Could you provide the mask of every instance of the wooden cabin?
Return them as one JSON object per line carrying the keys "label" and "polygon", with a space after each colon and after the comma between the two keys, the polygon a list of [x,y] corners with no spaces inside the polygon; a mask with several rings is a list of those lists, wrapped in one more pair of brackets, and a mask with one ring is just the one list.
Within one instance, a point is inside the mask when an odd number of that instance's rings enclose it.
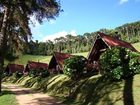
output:
{"label": "wooden cabin", "polygon": [[63,73],[64,61],[66,59],[72,56],[72,55],[66,53],[54,52],[54,53],[50,61],[48,68],[51,74],[52,73]]}
{"label": "wooden cabin", "polygon": [[123,41],[114,37],[112,37],[103,33],[99,32],[98,32],[92,48],[91,49],[88,55],[88,57],[87,57],[90,62],[98,61],[100,57],[101,54],[106,51],[107,48],[118,47],[126,48],[130,50],[130,51],[137,52],[138,52],[130,43]]}
{"label": "wooden cabin", "polygon": [[46,63],[38,62],[32,61],[28,61],[28,62],[25,68],[24,73],[28,73],[29,71],[33,70],[46,69],[47,70],[48,68],[48,64]]}
{"label": "wooden cabin", "polygon": [[24,65],[14,64],[8,64],[5,70],[6,74],[10,75],[11,74],[17,72],[21,74],[23,74],[24,69]]}
{"label": "wooden cabin", "polygon": [[139,52],[129,43],[121,40],[116,37],[113,37],[100,32],[97,32],[97,35],[95,40],[93,44],[93,46],[90,51],[87,58],[88,59],[87,63],[88,62],[86,66],[87,68],[87,70],[92,71],[92,70],[95,71],[99,71],[100,67],[99,59],[101,54],[106,51],[107,48],[117,47],[117,46],[120,47],[130,49],[128,50],[135,52]]}

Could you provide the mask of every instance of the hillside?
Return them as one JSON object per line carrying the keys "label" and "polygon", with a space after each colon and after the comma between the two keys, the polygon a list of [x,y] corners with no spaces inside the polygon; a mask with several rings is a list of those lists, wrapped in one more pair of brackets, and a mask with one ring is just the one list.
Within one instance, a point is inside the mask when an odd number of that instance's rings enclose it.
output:
{"label": "hillside", "polygon": [[[37,90],[45,92],[58,98],[63,101],[66,105],[140,105],[139,97],[140,93],[139,89],[140,87],[140,82],[139,84],[140,79],[140,75],[135,75],[134,78],[129,78],[131,79],[124,80],[117,82],[113,82],[106,78],[99,75],[90,77],[76,82],[71,80],[65,75],[59,74],[61,75],[54,75],[50,76],[47,78],[31,77],[25,77],[25,76],[16,81],[16,83],[20,84],[26,87],[31,87]],[[71,97],[67,98],[68,95],[71,95]],[[15,80],[13,80],[14,82],[15,84]]]}

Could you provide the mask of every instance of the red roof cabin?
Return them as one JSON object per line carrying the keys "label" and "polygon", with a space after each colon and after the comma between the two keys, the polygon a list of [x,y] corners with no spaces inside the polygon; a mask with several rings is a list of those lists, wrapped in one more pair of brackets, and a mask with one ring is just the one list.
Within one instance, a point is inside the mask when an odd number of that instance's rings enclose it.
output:
{"label": "red roof cabin", "polygon": [[51,74],[52,73],[63,73],[64,61],[66,59],[72,56],[72,55],[66,53],[54,52],[54,53],[50,61],[48,68]]}
{"label": "red roof cabin", "polygon": [[11,74],[17,72],[23,74],[24,69],[24,65],[14,64],[8,64],[5,70],[5,71],[7,74]]}
{"label": "red roof cabin", "polygon": [[30,70],[34,70],[45,69],[47,70],[48,68],[48,64],[46,63],[38,62],[32,61],[28,61],[28,62],[25,68],[24,73],[28,73]]}
{"label": "red roof cabin", "polygon": [[100,68],[100,66],[99,61],[98,63],[101,54],[106,51],[107,48],[117,47],[117,46],[119,47],[126,48],[134,52],[139,52],[129,43],[121,40],[116,37],[116,38],[105,34],[100,32],[97,32],[97,35],[94,42],[93,46],[90,51],[87,58],[88,59],[86,67],[89,72],[93,72],[91,71],[96,72],[94,71],[99,72]]}
{"label": "red roof cabin", "polygon": [[91,47],[91,51],[89,53],[88,57],[87,57],[89,61],[93,62],[94,61],[98,61],[101,54],[102,53],[108,48],[116,47],[116,46],[129,49],[130,50],[134,52],[138,52],[130,43],[123,41],[114,37],[112,37],[103,33],[99,32],[97,32],[97,35],[92,48]]}

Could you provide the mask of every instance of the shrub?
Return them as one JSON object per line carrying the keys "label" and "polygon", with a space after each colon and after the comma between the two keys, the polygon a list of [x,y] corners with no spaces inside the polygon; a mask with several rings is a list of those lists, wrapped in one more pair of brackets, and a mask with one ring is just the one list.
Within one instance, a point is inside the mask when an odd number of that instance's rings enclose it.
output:
{"label": "shrub", "polygon": [[17,71],[11,75],[15,78],[19,78],[22,77],[23,74]]}
{"label": "shrub", "polygon": [[108,73],[113,72],[112,70],[117,67],[121,64],[121,60],[119,54],[119,49],[117,48],[113,48],[111,49],[107,49],[107,51],[101,55],[100,61],[101,65],[101,74],[105,74],[108,75]]}
{"label": "shrub", "polygon": [[33,69],[29,71],[29,75],[30,77],[34,77],[37,76],[36,70],[34,69]]}
{"label": "shrub", "polygon": [[48,70],[46,69],[41,69],[40,72],[40,76],[43,78],[48,77],[50,74]]}
{"label": "shrub", "polygon": [[64,63],[64,74],[65,74],[72,78],[72,79],[76,79],[80,77],[80,75],[81,77],[84,71],[84,69],[86,58],[85,58],[82,56],[74,56],[72,57],[71,57],[65,60]]}
{"label": "shrub", "polygon": [[48,70],[43,68],[38,68],[40,69],[33,69],[29,71],[29,75],[30,77],[34,77],[39,76],[44,78],[45,77],[49,76],[50,74]]}
{"label": "shrub", "polygon": [[123,73],[122,71],[122,67],[120,66],[117,67],[110,71],[109,76],[110,74],[111,79],[120,80]]}
{"label": "shrub", "polygon": [[131,71],[132,69],[133,73],[133,74],[137,74],[140,73],[140,60],[138,56],[140,56],[140,55],[138,55],[134,53],[133,55],[133,52],[130,56],[131,60],[130,58],[129,66]]}
{"label": "shrub", "polygon": [[123,78],[124,78],[124,79],[132,76],[138,73],[140,73],[140,63],[138,59],[138,56],[140,55],[135,54],[132,52],[131,52],[124,48],[120,48],[116,47],[117,48],[107,49],[107,51],[101,55],[100,64],[101,62],[101,73],[104,75],[109,77],[114,80],[119,80]]}

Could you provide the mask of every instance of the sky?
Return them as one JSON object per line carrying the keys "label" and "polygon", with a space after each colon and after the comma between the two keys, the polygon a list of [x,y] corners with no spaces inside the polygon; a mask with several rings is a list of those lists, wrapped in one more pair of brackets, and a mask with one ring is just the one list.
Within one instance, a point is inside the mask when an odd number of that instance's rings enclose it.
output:
{"label": "sky", "polygon": [[78,35],[82,35],[87,32],[91,33],[92,32],[98,31],[98,30],[103,28],[112,29],[116,27],[120,26],[126,23],[130,23],[132,22],[139,21],[140,19],[140,0],[60,0],[61,6],[61,7],[63,10],[63,12],[60,12],[59,16],[54,20],[50,20],[50,21],[45,20],[41,25],[35,21],[34,20],[35,26],[30,26],[31,28],[33,40],[45,41],[48,40],[54,40],[54,39],[62,36],[66,36],[67,34]]}

